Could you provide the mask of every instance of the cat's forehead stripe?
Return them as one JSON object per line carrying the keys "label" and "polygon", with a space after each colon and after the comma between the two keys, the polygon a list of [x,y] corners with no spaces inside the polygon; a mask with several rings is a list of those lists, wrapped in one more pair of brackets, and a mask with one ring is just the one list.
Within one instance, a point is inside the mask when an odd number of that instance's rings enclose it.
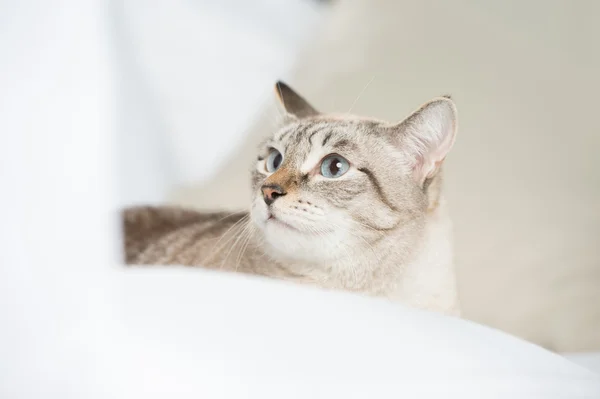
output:
{"label": "cat's forehead stripe", "polygon": [[290,125],[283,129],[283,131],[279,136],[279,137],[274,140],[278,141],[281,141],[288,135],[293,132],[296,128],[296,126],[292,125]]}
{"label": "cat's forehead stripe", "polygon": [[309,138],[309,144],[311,139],[311,137],[319,130],[320,124],[316,123],[313,122],[304,126],[303,128],[298,130],[296,133],[295,138],[294,140],[296,145],[300,145],[303,140],[307,137]]}
{"label": "cat's forehead stripe", "polygon": [[[316,134],[320,133],[329,128],[328,124],[324,124],[320,123],[322,124],[318,124],[312,128],[309,135],[308,133],[309,151],[313,150],[312,149],[313,143],[313,138]],[[298,142],[302,141],[302,136],[298,135]]]}

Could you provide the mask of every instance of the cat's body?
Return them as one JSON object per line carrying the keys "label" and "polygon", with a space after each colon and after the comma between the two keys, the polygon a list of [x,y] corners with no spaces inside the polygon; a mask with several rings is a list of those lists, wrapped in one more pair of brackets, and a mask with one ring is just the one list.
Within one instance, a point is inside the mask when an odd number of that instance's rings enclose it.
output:
{"label": "cat's body", "polygon": [[278,84],[280,97],[289,115],[284,125],[262,146],[252,180],[255,195],[249,214],[205,214],[185,209],[140,207],[124,210],[126,259],[129,264],[172,264],[196,266],[255,274],[389,298],[418,307],[450,314],[460,314],[452,255],[450,219],[441,193],[441,164],[453,143],[456,130],[455,109],[450,99],[442,98],[431,101],[398,125],[346,115],[336,116],[319,114],[287,86]]}

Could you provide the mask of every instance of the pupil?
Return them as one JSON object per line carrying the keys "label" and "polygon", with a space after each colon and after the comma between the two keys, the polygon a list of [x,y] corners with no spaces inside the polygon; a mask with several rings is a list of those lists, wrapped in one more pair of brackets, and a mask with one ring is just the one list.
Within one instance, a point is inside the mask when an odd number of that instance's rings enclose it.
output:
{"label": "pupil", "polygon": [[273,161],[273,168],[276,169],[277,169],[280,163],[282,158],[281,154],[277,154]]}
{"label": "pupil", "polygon": [[330,173],[333,175],[337,175],[340,170],[342,165],[341,164],[338,159],[335,159],[331,162],[330,167]]}

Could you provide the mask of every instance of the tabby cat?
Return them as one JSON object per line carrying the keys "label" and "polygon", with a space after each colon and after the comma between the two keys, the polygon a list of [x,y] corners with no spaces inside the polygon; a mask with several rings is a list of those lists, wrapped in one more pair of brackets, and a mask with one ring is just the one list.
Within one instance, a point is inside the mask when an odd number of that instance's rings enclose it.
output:
{"label": "tabby cat", "polygon": [[320,113],[285,83],[277,82],[275,91],[286,115],[279,129],[260,145],[251,180],[253,191],[248,213],[205,213],[174,207],[131,207],[123,211],[126,262],[130,264],[187,265],[247,273],[306,283],[329,289],[338,289],[384,297],[417,307],[454,315],[460,313],[452,258],[451,225],[441,190],[441,165],[455,141],[457,126],[455,105],[449,97],[440,97],[429,101],[401,122],[393,123],[346,114],[341,115]]}

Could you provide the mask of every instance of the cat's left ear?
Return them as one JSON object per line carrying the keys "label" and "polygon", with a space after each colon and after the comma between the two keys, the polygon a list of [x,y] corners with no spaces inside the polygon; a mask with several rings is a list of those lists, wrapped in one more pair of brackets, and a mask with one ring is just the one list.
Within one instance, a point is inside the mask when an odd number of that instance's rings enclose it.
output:
{"label": "cat's left ear", "polygon": [[457,131],[457,112],[455,104],[449,96],[436,98],[426,103],[402,122],[393,126],[393,134],[401,149],[405,154],[414,177],[418,184],[422,185],[426,180],[435,176],[444,160],[454,144]]}
{"label": "cat's left ear", "polygon": [[317,115],[320,113],[312,107],[304,98],[297,93],[289,86],[282,81],[278,81],[275,86],[275,92],[280,102],[287,114],[297,118],[303,118]]}

